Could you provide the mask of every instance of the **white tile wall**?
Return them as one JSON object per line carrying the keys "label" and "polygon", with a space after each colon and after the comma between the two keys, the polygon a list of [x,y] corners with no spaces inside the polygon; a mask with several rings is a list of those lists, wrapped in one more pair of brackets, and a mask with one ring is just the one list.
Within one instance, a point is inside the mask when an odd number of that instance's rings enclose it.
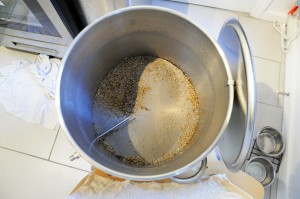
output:
{"label": "white tile wall", "polygon": [[246,15],[242,15],[238,18],[240,22],[244,28],[247,35],[252,48],[252,51],[254,55],[255,56],[267,59],[284,63],[285,61],[285,56],[281,49],[280,42],[281,44],[281,39],[279,34],[277,32],[273,27],[272,23],[265,21],[257,19],[255,19]]}
{"label": "white tile wall", "polygon": [[72,146],[69,141],[65,135],[65,134],[61,127],[60,129],[57,138],[54,144],[54,147],[52,151],[50,159],[51,161],[60,163],[66,165],[81,169],[88,171],[92,170],[91,169],[91,165],[84,159],[82,157],[73,161],[70,161],[69,158],[73,153],[74,155],[75,150]]}
{"label": "white tile wall", "polygon": [[256,116],[257,116],[256,120],[255,135],[264,127],[266,126],[270,126],[280,131],[282,130],[283,111],[283,108],[273,106],[265,104],[259,103],[257,103],[257,112]]}
{"label": "white tile wall", "polygon": [[238,18],[238,14],[234,12],[216,9],[195,5],[191,5],[187,6],[187,4],[183,3],[166,1],[154,0],[153,0],[151,5],[154,5],[173,9],[186,15],[190,18],[201,27],[205,31],[209,33],[213,38],[217,39],[220,31],[223,25],[228,18]]}
{"label": "white tile wall", "polygon": [[[283,63],[281,63],[280,71],[280,75],[279,90],[281,92],[286,92],[285,87],[285,64]],[[278,105],[279,107],[283,107],[284,102],[284,98],[288,96],[280,94],[279,93]]]}
{"label": "white tile wall", "polygon": [[281,68],[281,64],[278,62],[265,59],[256,57],[254,57],[254,61],[256,73],[257,91],[257,101],[260,102],[271,105],[276,106],[278,105],[278,96],[277,92],[279,91],[280,73]]}

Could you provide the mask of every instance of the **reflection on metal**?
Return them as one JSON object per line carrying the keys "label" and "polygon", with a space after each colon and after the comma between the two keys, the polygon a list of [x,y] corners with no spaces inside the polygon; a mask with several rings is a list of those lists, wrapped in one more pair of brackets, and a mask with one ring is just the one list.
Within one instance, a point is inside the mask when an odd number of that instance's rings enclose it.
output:
{"label": "reflection on metal", "polygon": [[131,114],[130,116],[129,116],[114,126],[108,130],[103,133],[99,135],[97,133],[97,137],[92,141],[91,145],[93,145],[97,140],[98,142],[100,138],[111,132],[121,125],[125,122],[129,120],[132,116]]}
{"label": "reflection on metal", "polygon": [[276,174],[277,173],[278,173],[282,160],[283,156],[283,154],[280,155],[276,157],[268,157],[264,155],[258,147],[256,141],[256,139],[253,139],[253,143],[251,151],[249,157],[246,159],[249,160],[253,157],[259,156],[263,156],[267,158],[271,161],[274,166]]}
{"label": "reflection on metal", "polygon": [[225,164],[232,171],[236,171],[240,170],[244,163],[251,145],[252,137],[254,128],[256,104],[256,99],[255,76],[251,53],[249,45],[243,29],[240,24],[236,19],[229,19],[224,25],[219,35],[218,42],[225,54],[232,72],[233,78],[235,81],[235,92],[234,101],[231,119],[223,136],[218,145],[220,153]]}
{"label": "reflection on metal", "polygon": [[174,181],[174,182],[184,184],[196,182],[200,180],[205,171],[208,167],[207,166],[207,158],[206,158],[202,160],[200,165],[180,174],[181,175],[174,176],[170,178]]}

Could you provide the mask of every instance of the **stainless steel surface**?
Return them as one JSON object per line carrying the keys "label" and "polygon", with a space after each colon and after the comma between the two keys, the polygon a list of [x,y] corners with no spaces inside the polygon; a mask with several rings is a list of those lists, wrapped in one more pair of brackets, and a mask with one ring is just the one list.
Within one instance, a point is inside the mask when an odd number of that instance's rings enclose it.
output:
{"label": "stainless steel surface", "polygon": [[105,135],[110,132],[113,131],[113,130],[121,125],[132,117],[132,115],[130,115],[130,116],[126,118],[111,128],[98,136],[97,136],[91,144],[92,146],[96,140],[97,142],[97,140]]}
{"label": "stainless steel surface", "polygon": [[207,158],[206,158],[201,161],[200,165],[198,165],[192,168],[187,171],[180,174],[176,176],[171,177],[171,179],[175,182],[184,184],[189,183],[196,182],[200,180],[205,171],[207,167]]}
{"label": "stainless steel surface", "polygon": [[219,151],[226,166],[232,171],[239,171],[245,163],[251,145],[255,123],[256,103],[256,87],[255,72],[250,47],[242,27],[237,19],[229,19],[224,25],[219,35],[218,42],[226,55],[235,83],[235,90],[234,101],[231,119],[218,145]]}
{"label": "stainless steel surface", "polygon": [[269,186],[273,183],[275,176],[275,170],[273,165],[271,162],[271,161],[264,157],[260,156],[258,157],[254,157],[250,159],[247,163],[245,168],[245,172],[260,182],[265,188]]}
{"label": "stainless steel surface", "polygon": [[285,148],[285,144],[283,140],[283,138],[280,132],[277,130],[271,127],[269,127],[267,126],[262,129],[257,136],[257,145],[260,150],[266,155],[271,156],[273,157],[278,156],[283,153]]}
{"label": "stainless steel surface", "polygon": [[63,56],[66,52],[68,48],[68,46],[61,45],[57,45],[52,43],[47,43],[35,40],[34,40],[6,35],[3,38],[0,33],[0,35],[1,45],[12,48],[28,51],[37,53],[41,53],[58,57],[63,57]]}
{"label": "stainless steel surface", "polygon": [[[86,28],[75,38],[62,62],[58,78],[56,97],[59,119],[69,139],[76,150],[94,166],[112,175],[123,178],[142,181],[163,179],[178,175],[195,166],[205,158],[216,145],[229,121],[233,102],[233,85],[227,85],[232,80],[231,73],[224,55],[217,43],[209,36],[183,15],[169,9],[147,6],[122,9],[109,14],[95,21]],[[142,167],[137,167],[126,165],[116,158],[110,155],[103,149],[99,147],[89,151],[89,146],[94,139],[95,131],[93,124],[93,116],[92,105],[94,96],[104,76],[118,63],[125,58],[138,55],[149,55],[163,58],[173,63],[184,71],[191,80],[198,95],[201,110],[198,129],[189,150],[185,151],[173,160],[160,165],[154,165]],[[150,127],[137,130],[143,137],[154,128]],[[140,147],[141,143],[133,143],[137,146],[129,144],[128,147]],[[168,145],[172,144],[172,136],[170,136]],[[128,136],[130,132],[130,124],[127,133],[123,136]],[[154,140],[146,140],[151,143],[156,146]]]}

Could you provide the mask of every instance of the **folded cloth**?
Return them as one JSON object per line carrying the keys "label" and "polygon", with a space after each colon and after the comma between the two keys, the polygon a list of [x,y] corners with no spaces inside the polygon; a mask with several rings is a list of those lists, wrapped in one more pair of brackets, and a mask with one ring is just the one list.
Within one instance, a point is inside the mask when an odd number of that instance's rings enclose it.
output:
{"label": "folded cloth", "polygon": [[4,107],[7,112],[28,122],[39,124],[50,129],[54,129],[58,123],[58,119],[54,101],[55,93],[55,86],[58,68],[60,62],[57,58],[52,61],[48,56],[42,55],[38,55],[38,61],[42,56],[43,61],[39,61],[36,63],[31,63],[25,60],[15,61],[9,66],[0,68],[0,102]]}
{"label": "folded cloth", "polygon": [[55,89],[56,81],[58,73],[58,67],[60,64],[60,60],[54,58],[50,59],[47,55],[44,55],[40,54],[37,59],[37,63],[36,64],[32,64],[26,69],[29,71],[33,74],[35,79],[39,84],[39,85],[43,87],[45,91],[46,92],[52,97],[54,98],[55,94]]}
{"label": "folded cloth", "polygon": [[179,198],[202,199],[251,199],[252,197],[241,189],[231,183],[225,174],[220,174],[209,177],[199,182],[191,184],[179,184],[172,182],[167,183],[155,182],[135,182],[127,180],[123,181],[118,181],[96,175],[91,173],[80,187],[67,198],[70,199],[85,199],[108,198],[144,199],[169,198],[175,199]]}

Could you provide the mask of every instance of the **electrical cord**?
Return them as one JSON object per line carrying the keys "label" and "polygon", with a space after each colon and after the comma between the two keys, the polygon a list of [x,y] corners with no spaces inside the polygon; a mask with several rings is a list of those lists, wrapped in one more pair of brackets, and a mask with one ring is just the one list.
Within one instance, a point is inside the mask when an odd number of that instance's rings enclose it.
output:
{"label": "electrical cord", "polygon": [[[276,30],[281,36],[281,43],[282,51],[286,54],[288,53],[290,49],[290,45],[292,41],[293,41],[299,36],[300,32],[300,27],[298,17],[299,17],[299,13],[298,12],[297,16],[288,15],[285,22],[283,23],[282,23],[279,21],[275,21],[273,24],[273,25]],[[294,33],[292,34],[288,34],[287,26],[289,22],[293,17],[296,17],[297,23],[297,27]]]}

